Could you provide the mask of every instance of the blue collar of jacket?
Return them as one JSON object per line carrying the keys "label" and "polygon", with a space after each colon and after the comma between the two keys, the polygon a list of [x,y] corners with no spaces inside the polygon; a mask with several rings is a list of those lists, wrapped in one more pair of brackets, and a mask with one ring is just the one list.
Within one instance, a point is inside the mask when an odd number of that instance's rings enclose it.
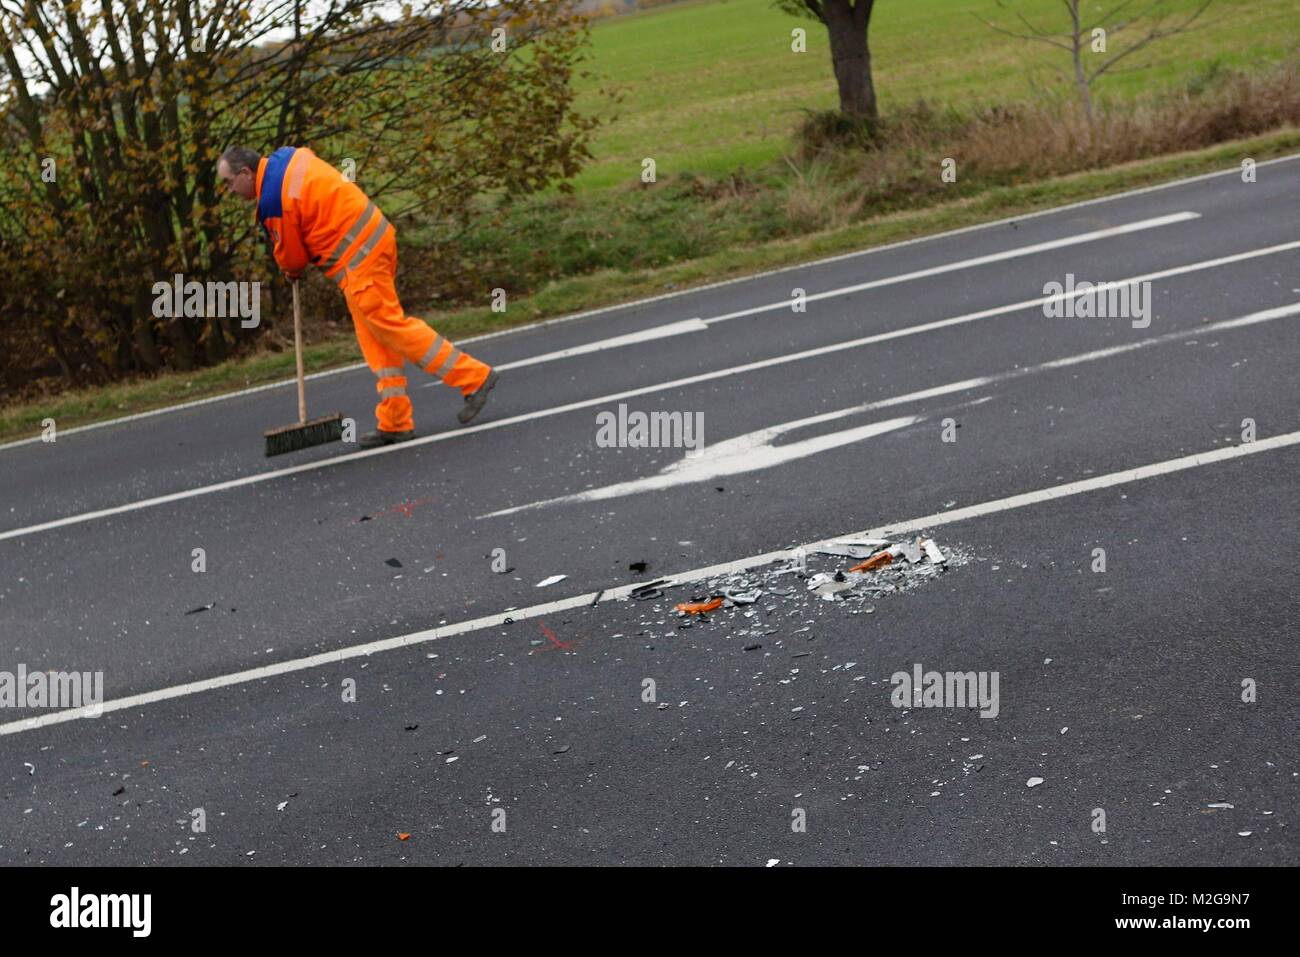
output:
{"label": "blue collar of jacket", "polygon": [[257,206],[257,217],[260,224],[265,225],[265,221],[270,218],[277,218],[283,216],[282,187],[286,170],[296,150],[292,147],[281,147],[273,152],[267,161]]}

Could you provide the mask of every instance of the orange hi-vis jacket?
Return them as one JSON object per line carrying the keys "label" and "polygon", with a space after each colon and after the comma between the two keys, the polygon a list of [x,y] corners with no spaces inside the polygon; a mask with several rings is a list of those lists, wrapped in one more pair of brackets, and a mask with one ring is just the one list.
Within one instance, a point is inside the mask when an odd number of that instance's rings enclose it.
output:
{"label": "orange hi-vis jacket", "polygon": [[406,432],[414,429],[413,413],[402,365],[407,360],[467,396],[479,389],[490,375],[490,367],[456,347],[424,321],[405,313],[395,287],[397,260],[396,232],[370,199],[341,173],[305,148],[282,147],[259,162],[256,179],[258,220],[273,241],[275,260],[286,273],[297,274],[314,263],[341,287],[355,326],[358,342],[375,379],[380,401],[375,410],[381,432]]}
{"label": "orange hi-vis jacket", "polygon": [[301,273],[309,263],[318,266],[340,286],[348,274],[361,266],[393,227],[363,191],[307,148],[282,147],[259,162],[256,179],[258,220],[274,244],[274,257],[283,271],[293,274]]}

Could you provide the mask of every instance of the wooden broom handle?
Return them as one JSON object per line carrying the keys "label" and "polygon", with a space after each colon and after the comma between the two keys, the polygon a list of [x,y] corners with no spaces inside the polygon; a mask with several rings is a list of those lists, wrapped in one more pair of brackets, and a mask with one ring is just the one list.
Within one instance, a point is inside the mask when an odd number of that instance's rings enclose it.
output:
{"label": "wooden broom handle", "polygon": [[299,422],[303,423],[307,422],[302,336],[298,279],[293,279],[292,286],[296,363]]}

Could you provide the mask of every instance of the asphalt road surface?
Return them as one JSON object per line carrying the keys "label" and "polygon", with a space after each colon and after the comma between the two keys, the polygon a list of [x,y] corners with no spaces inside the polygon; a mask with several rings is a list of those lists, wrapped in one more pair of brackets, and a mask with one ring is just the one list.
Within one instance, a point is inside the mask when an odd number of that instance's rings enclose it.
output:
{"label": "asphalt road surface", "polygon": [[[0,672],[102,672],[102,715],[11,705],[0,710],[0,864],[65,864],[1294,864],[1300,861],[1300,653],[1300,229],[1300,157],[1261,165],[1252,184],[1233,171],[1007,222],[757,276],[469,343],[470,351],[504,370],[488,408],[470,429],[455,426],[459,396],[409,370],[420,440],[367,454],[343,444],[265,460],[261,432],[294,417],[293,389],[285,385],[0,449]],[[804,578],[854,563],[799,546],[862,534],[904,543],[929,536],[949,561],[891,566],[829,599]],[[606,447],[600,429],[622,404],[628,412],[669,412],[702,427],[703,448]],[[372,427],[373,377],[357,368],[313,379],[308,404]],[[915,670],[980,675],[997,700],[899,700],[894,675]],[[1139,280],[1126,315],[1052,315],[1093,297],[1069,295],[1071,282]],[[761,590],[754,601],[683,618],[673,605],[724,591]],[[667,579],[643,601],[629,586]]]}

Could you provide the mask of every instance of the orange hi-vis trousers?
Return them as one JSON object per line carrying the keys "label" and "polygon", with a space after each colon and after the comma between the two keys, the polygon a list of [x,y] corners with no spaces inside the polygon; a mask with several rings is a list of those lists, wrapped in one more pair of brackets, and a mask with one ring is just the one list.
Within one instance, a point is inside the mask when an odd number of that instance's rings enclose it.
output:
{"label": "orange hi-vis trousers", "polygon": [[338,276],[354,323],[357,339],[368,366],[377,377],[377,388],[380,398],[376,411],[379,430],[396,432],[414,429],[412,404],[407,394],[407,380],[402,371],[403,360],[408,360],[465,395],[475,392],[489,376],[490,367],[459,349],[422,320],[404,313],[395,288],[397,257],[395,232],[383,218],[375,232],[384,231],[367,257]]}

